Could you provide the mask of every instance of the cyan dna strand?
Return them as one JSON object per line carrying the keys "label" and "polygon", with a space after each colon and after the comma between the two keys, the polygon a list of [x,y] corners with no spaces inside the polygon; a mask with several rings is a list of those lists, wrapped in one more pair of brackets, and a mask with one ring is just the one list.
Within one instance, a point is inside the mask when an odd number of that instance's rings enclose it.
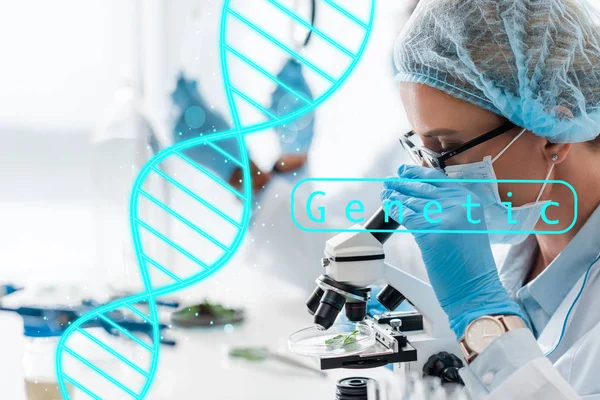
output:
{"label": "cyan dna strand", "polygon": [[[161,335],[156,298],[180,291],[208,277],[227,263],[239,248],[249,224],[252,200],[252,189],[248,155],[244,136],[291,123],[314,109],[336,91],[355,68],[365,49],[373,26],[375,0],[318,0],[319,17],[314,25],[284,0],[225,0],[221,17],[220,38],[220,57],[232,128],[226,132],[208,132],[170,147],[155,155],[141,170],[132,189],[130,203],[130,224],[135,253],[144,290],[95,309],[71,323],[61,338],[56,352],[56,372],[63,399],[69,399],[76,392],[77,398],[108,399],[142,399],[146,397],[157,374]],[[297,92],[278,77],[276,67],[252,48],[270,50],[297,61],[310,79],[312,97]],[[319,48],[318,52],[300,50],[290,40],[289,30],[273,28],[293,25],[312,31],[312,46]],[[269,103],[269,95],[275,87],[283,88],[294,99],[297,106],[275,113]],[[241,173],[240,185],[234,187],[215,173],[211,166],[216,162],[229,163]],[[148,209],[160,212],[185,234],[185,244],[176,238],[149,216]],[[118,322],[122,315],[132,316],[150,327],[148,337],[139,336]],[[105,325],[120,337],[116,340],[109,341],[85,326]],[[261,3],[261,7],[269,7],[269,19],[245,11],[250,3]],[[175,202],[165,199],[157,188],[166,183],[183,200]],[[236,202],[223,202],[225,195],[237,198]],[[203,149],[202,158],[194,157],[196,149]],[[178,257],[166,257],[165,247]],[[243,69],[246,74],[236,74]]]}

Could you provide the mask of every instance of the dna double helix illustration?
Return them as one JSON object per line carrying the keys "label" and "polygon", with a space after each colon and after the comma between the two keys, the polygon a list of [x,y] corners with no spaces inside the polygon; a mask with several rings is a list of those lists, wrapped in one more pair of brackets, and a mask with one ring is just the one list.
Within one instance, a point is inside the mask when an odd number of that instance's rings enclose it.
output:
{"label": "dna double helix illustration", "polygon": [[[336,34],[335,23],[322,28],[317,22],[313,25],[282,0],[261,0],[283,19],[288,19],[312,32],[313,38],[344,64],[342,69],[338,61],[333,69],[327,57],[313,58],[294,49],[273,31],[267,21],[260,21],[243,11],[243,1],[225,0],[221,17],[220,36],[220,57],[226,95],[233,128],[226,132],[213,132],[173,145],[154,156],[141,170],[133,186],[130,201],[130,224],[136,258],[145,290],[102,306],[72,322],[61,338],[56,352],[56,372],[63,399],[70,399],[75,392],[96,400],[123,398],[142,399],[146,397],[155,378],[159,361],[161,333],[156,301],[158,297],[177,292],[207,278],[225,265],[239,249],[249,224],[252,202],[251,170],[244,136],[288,123],[313,110],[335,92],[353,71],[364,52],[373,26],[376,0],[319,0],[319,6],[339,19],[352,25],[355,34],[343,38]],[[310,100],[281,81],[271,69],[243,46],[236,44],[229,34],[232,25],[245,30],[257,46],[269,46],[301,64],[304,69],[322,83]],[[233,64],[242,65],[264,80],[266,87],[276,85],[284,88],[303,104],[285,113],[273,113],[258,94],[247,92],[244,80],[232,74]],[[241,173],[240,186],[233,187],[203,163],[189,155],[189,151],[204,145],[221,162],[231,163]],[[207,223],[199,223],[180,207],[160,198],[150,183],[157,180],[167,183],[191,204],[211,216]],[[153,206],[174,222],[186,228],[197,244],[192,247],[179,242],[146,216],[143,210]],[[125,346],[117,346],[86,330],[86,325],[97,321],[110,325],[123,341],[139,355],[133,359],[122,351]],[[134,315],[152,327],[149,342],[142,339],[118,323],[114,314]],[[160,245],[148,245],[155,242],[174,251],[192,267],[183,272],[175,265],[170,265],[154,249]],[[239,207],[223,209],[221,202],[207,189],[209,185],[237,198]],[[112,361],[99,361],[86,350],[92,343]],[[173,173],[168,164],[184,165],[192,179]],[[241,111],[242,107],[250,107],[263,117],[249,121]],[[128,368],[131,374],[122,374],[123,368]]]}

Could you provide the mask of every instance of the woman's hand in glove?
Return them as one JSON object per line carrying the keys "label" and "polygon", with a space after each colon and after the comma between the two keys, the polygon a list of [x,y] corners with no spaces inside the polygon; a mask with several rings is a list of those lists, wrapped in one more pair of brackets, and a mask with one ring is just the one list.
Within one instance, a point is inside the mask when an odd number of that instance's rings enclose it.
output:
{"label": "woman's hand in glove", "polygon": [[389,211],[390,216],[413,233],[422,254],[431,284],[442,307],[449,318],[451,327],[458,338],[462,337],[467,325],[475,319],[483,315],[506,314],[514,314],[522,316],[520,308],[510,297],[500,282],[487,233],[470,233],[470,231],[486,231],[483,209],[478,203],[477,197],[457,183],[450,181],[442,172],[432,169],[415,166],[401,166],[398,171],[398,178],[386,181],[381,197]]}

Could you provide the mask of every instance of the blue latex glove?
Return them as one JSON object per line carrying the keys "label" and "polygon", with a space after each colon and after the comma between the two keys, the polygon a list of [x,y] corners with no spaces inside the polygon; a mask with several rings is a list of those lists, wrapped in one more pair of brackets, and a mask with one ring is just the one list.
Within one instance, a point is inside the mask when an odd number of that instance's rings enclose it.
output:
{"label": "blue latex glove", "polygon": [[[210,108],[198,89],[198,83],[194,80],[187,80],[184,76],[180,75],[175,89],[171,96],[176,115],[176,122],[173,128],[174,142],[177,143],[215,132],[220,133],[229,131],[231,127],[222,116]],[[208,168],[225,181],[229,180],[237,165],[229,159],[208,146],[203,145],[191,147],[183,152],[204,167]],[[221,140],[215,144],[239,160],[240,156],[239,145],[236,138]]]}
{"label": "blue latex glove", "polygon": [[[272,94],[271,99],[271,107],[270,111],[276,116],[282,118],[308,105],[305,100],[312,101],[313,97],[310,89],[304,77],[301,64],[291,58],[285,65],[281,72],[277,76],[278,80],[303,97],[301,98],[296,96],[280,84]],[[307,112],[293,120],[277,127],[277,133],[280,140],[280,146],[282,155],[296,154],[307,154],[314,136],[314,112]]]}
{"label": "blue latex glove", "polygon": [[[477,197],[456,182],[444,182],[447,178],[441,171],[415,166],[401,166],[398,171],[398,176],[405,181],[386,181],[381,196],[382,200],[389,200],[401,203],[403,207],[390,206],[388,215],[408,229],[426,231],[413,234],[421,251],[431,284],[441,306],[448,316],[451,328],[459,339],[463,336],[467,325],[475,319],[483,315],[504,314],[519,315],[525,320],[519,307],[509,296],[500,281],[489,241],[488,235],[469,233],[433,233],[428,230],[486,230],[483,207],[471,207],[470,219],[474,222],[480,220],[478,224],[469,223],[467,208],[463,206],[470,194],[472,204],[478,203]],[[429,213],[429,219],[439,221],[432,223],[424,218],[424,209],[431,200],[441,203],[442,209],[441,213]],[[415,181],[419,179],[440,179],[440,182],[427,183]],[[429,210],[437,210],[435,206],[429,206]]]}

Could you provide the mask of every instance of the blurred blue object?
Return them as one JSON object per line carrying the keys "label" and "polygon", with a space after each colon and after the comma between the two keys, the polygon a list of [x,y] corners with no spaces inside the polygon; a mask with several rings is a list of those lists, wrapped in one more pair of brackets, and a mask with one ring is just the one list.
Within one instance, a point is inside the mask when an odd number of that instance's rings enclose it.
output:
{"label": "blurred blue object", "polygon": [[[277,118],[284,117],[293,113],[306,106],[306,104],[313,101],[313,95],[304,76],[301,64],[293,59],[289,59],[277,77],[281,83],[272,94],[271,99],[271,111]],[[279,138],[282,155],[295,154],[307,154],[314,136],[314,112],[311,111],[293,120],[281,125],[276,128],[277,134]]]}
{"label": "blurred blue object", "polygon": [[22,287],[18,287],[14,285],[10,284],[6,284],[4,285],[0,285],[0,298],[4,296],[6,296],[23,289]]}
{"label": "blurred blue object", "polygon": [[[197,80],[187,80],[182,73],[178,78],[176,87],[171,96],[173,103],[175,118],[175,124],[173,128],[174,142],[177,143],[214,133],[227,132],[232,128],[222,115],[215,111],[213,107],[209,105],[199,90]],[[228,181],[237,166],[226,157],[209,146],[202,145],[189,148],[184,151],[186,155],[204,167],[208,168],[221,178]],[[226,152],[239,159],[239,145],[236,138],[228,140],[219,140],[219,147]]]}
{"label": "blurred blue object", "polygon": [[[45,305],[24,305],[17,307],[7,307],[0,304],[0,311],[17,313],[22,317],[24,325],[24,335],[28,337],[60,337],[70,325],[84,314],[103,305],[93,300],[84,300],[79,306]],[[145,335],[153,339],[152,325],[132,313],[126,314],[117,310],[107,315],[112,323],[117,324],[130,332]],[[87,328],[100,327],[113,336],[120,336],[118,330],[107,320],[96,318],[83,325]],[[166,338],[162,334],[160,343],[172,346],[176,344],[173,340]],[[161,331],[169,328],[166,324],[162,323],[158,325]],[[15,289],[11,284],[3,286]],[[167,306],[172,306],[168,301]]]}
{"label": "blurred blue object", "polygon": [[[61,336],[71,323],[78,319],[79,317],[98,305],[84,305],[76,307],[46,306],[24,306],[17,308],[5,308],[0,306],[0,311],[6,311],[18,313],[22,318],[24,323],[24,335],[30,337],[44,337]],[[144,321],[142,321],[135,317],[125,315],[119,311],[113,311],[109,316],[111,321],[133,333],[140,333],[152,338],[152,326]],[[112,335],[117,336],[119,335],[118,331],[109,323],[101,319],[97,318],[84,325],[85,328],[100,327]],[[175,345],[174,341],[163,337],[160,342],[168,345]],[[169,327],[165,324],[160,324],[158,329],[163,330]]]}
{"label": "blurred blue object", "polygon": [[[379,293],[384,287],[373,287],[371,290],[371,297],[367,304],[367,312],[369,316],[373,317],[380,314],[391,311],[385,308],[376,298]],[[403,301],[394,311],[411,311],[415,309],[407,301]]]}

